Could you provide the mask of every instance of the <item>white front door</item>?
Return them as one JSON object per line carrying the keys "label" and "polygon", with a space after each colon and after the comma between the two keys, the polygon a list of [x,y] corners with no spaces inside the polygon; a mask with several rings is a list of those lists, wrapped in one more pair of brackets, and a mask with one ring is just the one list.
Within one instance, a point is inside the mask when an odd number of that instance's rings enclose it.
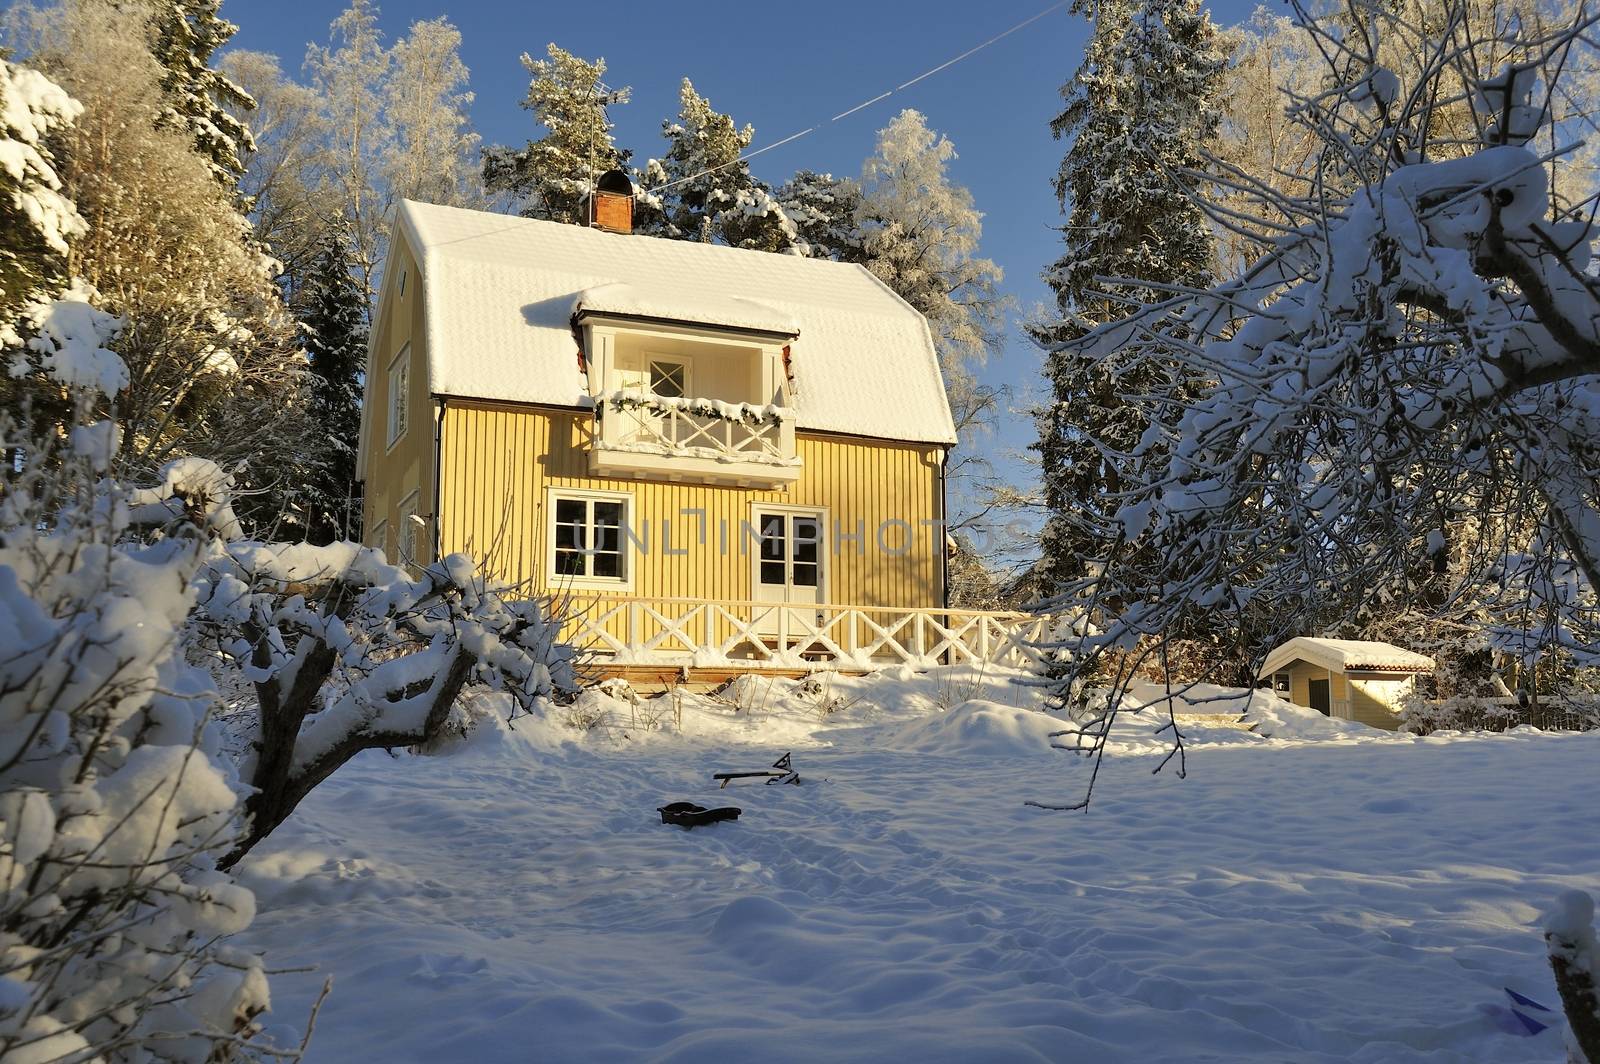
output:
{"label": "white front door", "polygon": [[762,611],[758,629],[765,635],[778,634],[781,625],[797,641],[817,623],[816,605],[824,602],[826,553],[824,538],[824,516],[822,511],[756,506],[755,527],[759,537],[755,561],[755,599],[762,602],[782,603],[785,607],[800,606],[800,610],[788,610],[788,618],[780,618],[783,608]]}

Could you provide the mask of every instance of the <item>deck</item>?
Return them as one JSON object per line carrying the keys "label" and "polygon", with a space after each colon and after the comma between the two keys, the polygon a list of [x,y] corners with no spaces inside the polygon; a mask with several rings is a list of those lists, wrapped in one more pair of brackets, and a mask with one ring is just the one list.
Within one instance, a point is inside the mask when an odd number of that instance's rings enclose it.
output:
{"label": "deck", "polygon": [[573,591],[566,596],[567,626],[563,637],[583,651],[591,673],[600,678],[618,677],[651,686],[680,682],[716,683],[747,673],[796,677],[824,670],[859,674],[895,665],[924,669],[946,664],[1031,669],[1044,659],[1040,644],[1046,618],[1029,613],[822,603],[799,604],[765,601],[643,597]]}

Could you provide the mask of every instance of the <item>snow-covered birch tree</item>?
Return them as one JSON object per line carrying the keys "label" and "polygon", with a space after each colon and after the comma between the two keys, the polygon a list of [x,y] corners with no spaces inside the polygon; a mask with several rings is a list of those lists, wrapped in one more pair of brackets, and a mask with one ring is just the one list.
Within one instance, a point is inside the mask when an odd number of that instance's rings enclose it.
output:
{"label": "snow-covered birch tree", "polygon": [[294,82],[284,72],[276,55],[232,48],[222,58],[220,68],[252,98],[254,105],[249,114],[254,147],[244,155],[245,170],[238,185],[242,198],[248,203],[257,238],[283,266],[291,304],[295,303],[294,283],[308,267],[327,220],[341,216],[337,200],[317,178],[314,162],[321,147],[321,121],[317,96],[309,87]]}
{"label": "snow-covered birch tree", "polygon": [[364,288],[371,293],[383,250],[388,204],[380,186],[381,161],[392,153],[392,132],[382,115],[384,86],[394,59],[384,44],[376,7],[368,0],[354,0],[331,24],[328,44],[309,47],[304,64],[313,90],[321,104],[322,144],[316,161],[320,179],[333,191],[355,244]]}
{"label": "snow-covered birch tree", "polygon": [[479,136],[472,131],[468,111],[474,97],[468,89],[469,71],[459,56],[461,33],[446,18],[414,21],[406,34],[391,50],[392,64],[385,86],[385,116],[394,133],[387,157],[382,160],[381,175],[390,202],[403,197],[452,206],[478,206],[483,198],[478,168]]}

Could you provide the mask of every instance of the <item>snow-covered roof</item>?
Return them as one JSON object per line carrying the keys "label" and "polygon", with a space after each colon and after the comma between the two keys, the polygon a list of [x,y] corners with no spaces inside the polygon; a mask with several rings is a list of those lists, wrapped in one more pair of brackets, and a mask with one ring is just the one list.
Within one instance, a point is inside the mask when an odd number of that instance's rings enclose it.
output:
{"label": "snow-covered roof", "polygon": [[930,333],[924,318],[861,266],[645,236],[616,234],[584,227],[407,201],[400,204],[396,223],[417,256],[427,302],[429,386],[435,394],[576,407],[583,406],[589,389],[575,357],[573,314],[578,310],[655,318],[792,336],[792,402],[798,428],[930,443],[954,443],[955,434]]}
{"label": "snow-covered roof", "polygon": [[798,337],[801,326],[793,315],[760,302],[731,295],[711,295],[687,292],[665,287],[649,287],[626,283],[614,282],[583,290],[574,301],[572,312],[574,316],[586,313],[607,314],[694,323]]}
{"label": "snow-covered roof", "polygon": [[1383,642],[1303,637],[1297,637],[1282,644],[1270,652],[1257,675],[1264,676],[1280,671],[1300,659],[1337,672],[1368,670],[1407,673],[1425,673],[1434,671],[1435,663],[1430,657]]}

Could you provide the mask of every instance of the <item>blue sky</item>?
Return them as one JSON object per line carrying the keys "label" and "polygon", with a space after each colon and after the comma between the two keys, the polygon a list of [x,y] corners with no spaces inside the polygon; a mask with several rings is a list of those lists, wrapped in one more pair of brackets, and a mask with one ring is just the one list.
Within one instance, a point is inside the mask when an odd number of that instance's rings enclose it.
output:
{"label": "blue sky", "polygon": [[[528,81],[518,57],[525,51],[539,55],[550,40],[585,58],[605,57],[610,84],[632,86],[633,102],[612,110],[621,143],[634,149],[637,161],[661,154],[660,122],[676,114],[679,79],[687,75],[716,108],[755,126],[757,147],[821,122],[818,131],[753,160],[755,173],[776,184],[799,167],[854,175],[873,146],[875,132],[903,107],[915,107],[955,143],[959,156],[950,169],[985,213],[983,252],[1001,265],[1019,317],[1050,297],[1039,272],[1059,254],[1058,209],[1050,187],[1063,150],[1047,129],[1059,106],[1059,88],[1080,63],[1088,22],[1060,5],[1040,20],[956,65],[835,124],[826,119],[965,51],[1046,8],[1045,0],[1003,0],[982,4],[950,0],[814,0],[806,4],[760,5],[712,0],[690,3],[389,0],[380,3],[381,25],[391,43],[415,19],[447,15],[463,33],[462,55],[471,72],[474,124],[486,143],[522,144],[537,130],[519,105]],[[298,72],[308,42],[326,40],[328,24],[344,6],[343,0],[227,0],[222,12],[241,26],[234,45],[277,53],[289,72]],[[1012,386],[1023,406],[1039,387],[1039,354],[1014,327],[1006,351],[983,371],[987,381]],[[1020,451],[1032,438],[1032,422],[1021,413],[1006,416],[992,444],[997,451]],[[1213,17],[1225,25],[1239,22],[1252,10],[1254,0],[1224,0],[1212,4]],[[1018,480],[1032,475],[1026,468],[1009,464]]]}

